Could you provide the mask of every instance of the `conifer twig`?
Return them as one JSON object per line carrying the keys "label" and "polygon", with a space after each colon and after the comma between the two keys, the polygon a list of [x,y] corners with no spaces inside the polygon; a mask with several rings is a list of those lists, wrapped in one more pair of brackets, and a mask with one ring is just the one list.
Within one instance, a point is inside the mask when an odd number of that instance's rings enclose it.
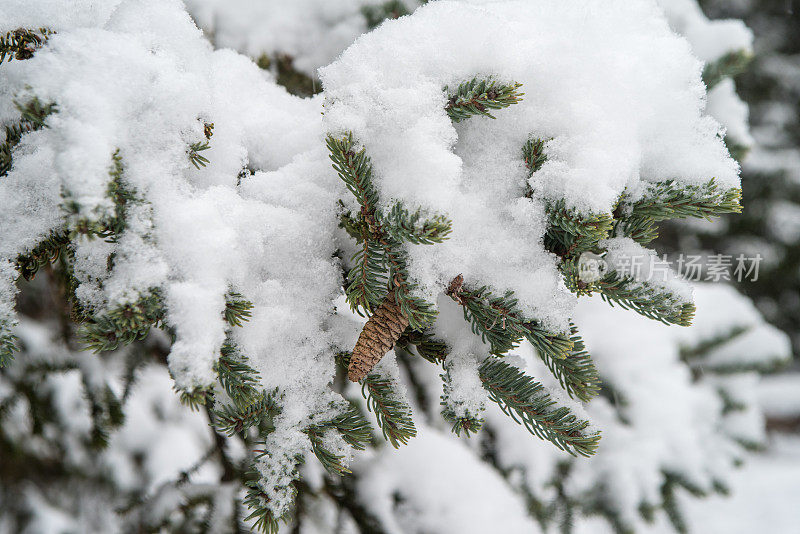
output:
{"label": "conifer twig", "polygon": [[508,107],[521,101],[523,94],[518,89],[523,85],[519,83],[511,83],[507,84],[501,83],[491,78],[475,78],[462,83],[452,91],[447,87],[443,88],[448,95],[448,101],[445,110],[453,122],[459,122],[473,116],[478,115],[495,118],[488,110],[496,110]]}
{"label": "conifer twig", "polygon": [[558,407],[543,386],[513,366],[493,358],[489,358],[479,367],[479,375],[484,387],[489,393],[489,398],[498,404],[504,413],[526,428],[530,432],[540,438],[551,442],[560,449],[574,455],[591,456],[596,450],[600,437],[600,433],[589,428],[589,423],[578,418],[567,407]]}

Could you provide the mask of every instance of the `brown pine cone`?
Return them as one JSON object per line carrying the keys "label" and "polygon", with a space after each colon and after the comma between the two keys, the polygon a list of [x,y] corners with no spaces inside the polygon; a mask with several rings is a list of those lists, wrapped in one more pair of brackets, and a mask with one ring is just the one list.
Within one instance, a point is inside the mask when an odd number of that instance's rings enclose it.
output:
{"label": "brown pine cone", "polygon": [[402,314],[400,306],[395,302],[394,293],[390,292],[365,325],[358,339],[352,354],[348,369],[348,379],[356,383],[364,378],[379,361],[394,345],[409,324],[408,319]]}

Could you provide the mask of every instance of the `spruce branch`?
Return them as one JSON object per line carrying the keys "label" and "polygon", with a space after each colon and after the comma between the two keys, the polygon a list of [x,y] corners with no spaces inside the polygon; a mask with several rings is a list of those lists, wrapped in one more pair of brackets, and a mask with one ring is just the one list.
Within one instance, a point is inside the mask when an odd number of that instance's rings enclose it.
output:
{"label": "spruce branch", "polygon": [[394,286],[394,294],[403,314],[408,320],[410,327],[419,330],[423,330],[433,323],[437,313],[434,305],[424,299],[413,294],[417,285],[410,281],[406,252],[400,248],[400,243],[384,240],[382,244],[390,267],[389,272],[389,280]]}
{"label": "spruce branch", "polygon": [[388,277],[388,268],[385,255],[385,248],[380,242],[378,221],[376,216],[378,196],[372,181],[372,166],[363,148],[356,153],[352,133],[348,133],[346,136],[338,139],[330,135],[326,139],[333,167],[361,206],[360,212],[353,229],[358,231],[360,247],[353,257],[353,268],[348,272],[346,292],[348,302],[352,310],[362,314],[361,310],[370,311],[381,302],[385,294]]}
{"label": "spruce branch", "polygon": [[532,434],[542,439],[553,443],[556,447],[573,455],[590,456],[594,454],[599,443],[600,433],[589,428],[589,422],[579,419],[568,407],[559,407],[542,385],[515,367],[493,358],[488,358],[479,368],[480,378],[492,401],[498,404],[503,412],[522,425]]}
{"label": "spruce branch", "polygon": [[5,133],[5,140],[0,146],[0,177],[4,176],[11,170],[12,164],[12,154],[13,150],[20,142],[24,134],[46,127],[46,118],[51,114],[57,111],[57,107],[54,103],[44,104],[35,97],[24,105],[15,101],[15,105],[20,114],[20,118],[18,122],[4,127]]}
{"label": "spruce branch", "polygon": [[654,218],[646,216],[638,216],[624,217],[620,216],[614,220],[614,228],[611,235],[629,237],[638,243],[644,245],[650,243],[658,237],[658,227]]}
{"label": "spruce branch", "polygon": [[680,349],[680,355],[682,360],[690,364],[696,362],[704,357],[710,352],[738,338],[752,329],[752,327],[739,325],[733,327],[722,333],[717,334],[712,337],[702,340],[692,346],[682,346]]}
{"label": "spruce branch", "polygon": [[[384,438],[390,442],[393,447],[398,448],[401,444],[405,445],[412,437],[416,436],[416,428],[413,422],[411,408],[396,390],[397,384],[394,379],[375,373],[369,373],[360,381],[362,395],[367,401],[368,410],[374,412],[378,426],[382,431]],[[350,365],[351,353],[340,353],[338,357],[339,363],[346,368]]]}
{"label": "spruce branch", "polygon": [[246,404],[258,395],[259,373],[247,364],[247,357],[232,343],[228,341],[223,344],[220,352],[220,356],[215,366],[219,382],[223,389],[235,404],[240,405]]}
{"label": "spruce branch", "polygon": [[322,85],[318,79],[303,72],[297,68],[294,62],[295,58],[291,55],[282,52],[278,52],[272,55],[263,54],[256,59],[256,65],[262,69],[270,71],[275,77],[275,81],[286,89],[289,93],[303,98],[310,97],[322,91]]}
{"label": "spruce branch", "polygon": [[272,420],[282,411],[276,401],[277,391],[273,391],[269,393],[261,392],[233,404],[223,404],[218,408],[212,410],[214,427],[217,431],[229,436],[242,433],[253,427],[261,428],[260,437],[263,438],[266,434],[263,429],[272,429]]}
{"label": "spruce branch", "polygon": [[578,214],[574,209],[567,208],[563,200],[555,203],[548,203],[546,208],[549,219],[549,225],[544,238],[545,249],[563,258],[575,257],[586,251],[597,247],[598,242],[608,237],[613,227],[614,223],[612,215],[606,213],[594,214],[586,216]]}
{"label": "spruce branch", "polygon": [[[544,239],[545,249],[565,259],[571,257],[579,256],[582,252],[595,248],[600,240],[607,238],[614,225],[613,215],[606,213],[584,215],[571,208],[567,208],[565,200],[560,200],[555,202],[547,202],[546,207],[549,223]],[[544,152],[545,140],[537,138],[530,138],[523,146],[522,154],[530,177],[546,162],[547,156]],[[535,192],[529,183],[526,187],[525,197],[531,198]]]}
{"label": "spruce branch", "polygon": [[118,148],[112,155],[112,160],[109,170],[110,180],[107,187],[107,195],[114,205],[114,214],[106,215],[98,219],[92,219],[81,215],[81,206],[67,195],[62,205],[63,208],[74,221],[70,223],[70,237],[74,238],[78,235],[83,235],[89,238],[99,237],[111,243],[117,242],[120,236],[127,227],[127,207],[133,203],[140,203],[144,201],[137,197],[136,191],[123,180],[124,167],[120,151]]}
{"label": "spruce branch", "polygon": [[424,359],[435,364],[443,364],[446,358],[448,352],[448,348],[446,344],[440,341],[436,340],[430,332],[421,332],[408,328],[398,340],[395,345],[411,353],[412,345],[415,353]]}
{"label": "spruce branch", "polygon": [[366,20],[367,28],[371,30],[378,26],[385,20],[390,19],[395,19],[405,15],[409,14],[409,11],[401,0],[388,0],[378,5],[366,5],[361,8],[361,12]]}
{"label": "spruce branch", "polygon": [[362,394],[368,403],[368,409],[375,413],[377,424],[381,429],[384,437],[393,447],[398,448],[402,444],[407,444],[408,440],[416,436],[416,428],[412,419],[410,406],[406,403],[395,389],[398,385],[392,380],[371,372],[362,381]]}
{"label": "spruce branch", "polygon": [[386,217],[385,224],[386,231],[397,241],[418,244],[433,244],[443,242],[451,232],[451,221],[445,217],[437,214],[430,218],[423,219],[421,209],[411,214],[403,206],[401,202],[394,204]]}
{"label": "spruce branch", "polygon": [[722,402],[722,410],[721,412],[723,416],[728,415],[733,412],[745,412],[748,408],[748,404],[736,398],[724,387],[717,387],[716,390]]}
{"label": "spruce branch", "polygon": [[662,506],[671,524],[676,531],[681,534],[688,534],[689,530],[685,517],[683,508],[678,500],[676,490],[682,488],[688,491],[696,497],[706,497],[708,493],[682,475],[674,472],[664,472],[664,481],[661,488]]}
{"label": "spruce branch", "polygon": [[341,200],[338,200],[340,210],[338,226],[347,232],[349,236],[359,242],[363,240],[363,236],[362,231],[363,221],[357,217],[356,217],[349,211],[345,209],[344,204]]}
{"label": "spruce branch", "polygon": [[786,368],[791,363],[791,359],[776,354],[754,361],[726,362],[713,363],[705,362],[695,362],[690,365],[694,373],[705,373],[721,375],[728,375],[755,372],[761,374],[769,374],[774,373]]}
{"label": "spruce branch", "polygon": [[447,86],[443,89],[448,95],[448,100],[445,110],[452,121],[459,122],[473,116],[478,115],[495,118],[488,110],[503,109],[519,102],[523,94],[518,89],[523,85],[519,83],[504,84],[490,78],[475,78],[462,83],[456,88],[452,90]]}
{"label": "spruce branch", "polygon": [[325,444],[325,433],[337,431],[344,441],[357,450],[364,450],[371,439],[371,428],[369,424],[355,407],[351,405],[346,412],[329,421],[310,426],[305,431],[310,440],[313,452],[325,469],[330,473],[336,475],[344,475],[352,472],[343,463],[344,457],[331,451]]}
{"label": "spruce branch", "polygon": [[198,171],[201,167],[205,167],[209,162],[207,158],[199,153],[209,149],[210,145],[208,141],[201,142],[199,141],[189,145],[187,152],[190,161]]}
{"label": "spruce branch", "polygon": [[379,306],[386,294],[386,288],[388,281],[388,274],[384,252],[384,247],[378,242],[364,238],[361,242],[361,246],[352,257],[353,268],[347,273],[345,293],[352,310],[363,316],[365,311],[369,313]]}
{"label": "spruce branch", "polygon": [[582,339],[579,335],[576,327],[571,323],[571,336],[572,348],[564,359],[552,358],[547,352],[539,350],[537,352],[547,367],[557,379],[559,383],[569,396],[587,402],[597,395],[600,389],[600,380],[592,359],[588,352]]}
{"label": "spruce branch", "polygon": [[745,144],[739,142],[734,139],[730,136],[726,135],[723,140],[727,149],[728,149],[730,156],[738,162],[740,162],[749,154],[751,147]]}
{"label": "spruce branch", "polygon": [[448,286],[446,294],[463,307],[464,319],[471,324],[472,331],[491,346],[490,352],[495,355],[502,355],[516,347],[523,337],[521,323],[516,316],[512,314],[516,307],[517,301],[509,291],[501,297],[493,295],[487,286],[472,290],[465,288],[462,274],[458,275]]}
{"label": "spruce branch", "polygon": [[377,210],[378,194],[372,182],[372,164],[363,147],[357,152],[351,131],[346,136],[337,139],[333,135],[328,135],[326,142],[334,168],[347,187],[356,198],[365,214],[373,214]]}
{"label": "spruce branch", "polygon": [[482,427],[484,422],[483,418],[472,415],[458,416],[452,408],[443,401],[442,406],[441,415],[445,421],[451,425],[451,431],[460,437],[463,433],[465,437],[470,437],[471,434],[476,434]]}
{"label": "spruce branch", "polygon": [[70,239],[68,233],[63,231],[54,231],[45,239],[29,252],[18,256],[15,263],[15,267],[22,277],[27,280],[32,280],[42,267],[58,260],[62,255],[66,254],[70,243]]}
{"label": "spruce branch", "polygon": [[[680,351],[681,359],[689,366],[696,375],[711,373],[721,375],[725,375],[749,372],[756,372],[762,374],[773,373],[783,368],[792,361],[778,349],[773,352],[767,352],[763,347],[771,347],[770,343],[764,342],[759,343],[760,350],[747,349],[746,354],[741,354],[741,347],[752,347],[755,343],[740,339],[754,333],[757,340],[758,336],[753,326],[736,325],[726,331],[702,340],[690,346],[681,346]],[[727,353],[731,356],[723,359],[714,358],[721,353]],[[742,356],[736,357],[737,352]]]}
{"label": "spruce branch", "polygon": [[737,50],[739,51],[729,52],[721,58],[705,65],[702,76],[708,90],[710,90],[725,78],[734,77],[746,71],[753,58],[753,54],[746,50]]}
{"label": "spruce branch", "polygon": [[190,389],[183,389],[176,386],[173,388],[177,394],[182,405],[189,407],[193,411],[198,411],[201,406],[207,406],[207,401],[211,396],[211,392],[207,389],[198,387]]}
{"label": "spruce branch", "polygon": [[142,339],[149,333],[151,327],[159,326],[165,315],[165,310],[163,298],[159,289],[153,288],[149,293],[140,297],[137,301],[120,304],[102,315],[96,316],[82,326],[79,336],[81,340],[87,347],[95,352],[114,350],[121,344],[129,344],[134,341]]}
{"label": "spruce branch", "polygon": [[647,282],[640,282],[629,276],[623,276],[613,270],[599,281],[592,285],[592,288],[600,293],[602,299],[610,304],[615,304],[626,310],[630,309],[644,316],[661,322],[665,324],[674,324],[682,326],[689,326],[693,320],[696,308],[692,302],[687,302],[678,296],[663,288]]}
{"label": "spruce branch", "polygon": [[223,317],[230,326],[235,327],[241,327],[244,322],[248,321],[252,314],[253,304],[238,293],[230,290],[226,295],[225,309],[223,313]]}
{"label": "spruce branch", "polygon": [[102,449],[107,447],[110,434],[124,423],[124,415],[121,402],[107,384],[99,391],[95,391],[94,387],[88,382],[84,374],[84,392],[89,404],[92,423],[89,444],[92,449]]}
{"label": "spruce branch", "polygon": [[54,32],[44,27],[36,29],[19,28],[15,30],[7,32],[2,36],[0,36],[0,65],[8,58],[9,62],[13,60],[26,60],[32,58],[36,50],[44,46],[49,38]]}
{"label": "spruce branch", "polygon": [[[408,238],[409,242],[437,242],[445,238],[450,229],[449,221],[440,216],[435,216],[422,231],[405,226],[414,218],[401,206],[394,209],[394,219],[385,218],[378,206],[378,194],[372,182],[372,164],[364,149],[356,150],[351,131],[346,136],[339,138],[328,135],[327,142],[333,167],[361,206],[358,222],[360,229],[361,248],[353,257],[354,265],[347,277],[346,297],[351,308],[360,314],[362,309],[368,313],[383,300],[387,285],[393,290],[397,302],[412,328],[422,330],[433,321],[437,312],[432,304],[414,295],[417,286],[411,281],[407,264],[407,255],[403,247],[403,239]],[[399,228],[393,226],[392,222],[402,222]]]}
{"label": "spruce branch", "polygon": [[572,352],[575,351],[575,341],[572,337],[562,334],[554,334],[537,323],[533,321],[522,322],[524,337],[539,353],[542,358],[549,358],[559,360],[563,360],[569,357]]}
{"label": "spruce branch", "polygon": [[537,350],[551,358],[565,359],[573,348],[573,343],[568,336],[551,333],[534,321],[525,319],[522,312],[517,306],[518,301],[510,291],[501,296],[495,296],[487,286],[471,289],[464,287],[463,276],[459,275],[449,284],[446,292],[452,299],[462,306],[465,320],[471,324],[473,333],[480,335],[482,340],[489,343],[491,354],[501,356],[517,346],[522,339],[527,339]]}
{"label": "spruce branch", "polygon": [[539,138],[529,138],[523,146],[523,159],[526,165],[529,177],[531,176],[541,168],[547,160],[547,156],[544,151],[544,147],[546,140]]}
{"label": "spruce branch", "polygon": [[241,433],[252,427],[258,427],[260,437],[264,437],[274,429],[272,422],[282,409],[278,403],[279,395],[277,388],[268,392],[260,389],[260,374],[249,365],[247,357],[230,341],[226,341],[220,351],[220,356],[214,367],[221,386],[233,403],[219,403],[219,407],[210,411],[215,429],[220,432],[229,436]]}
{"label": "spruce branch", "polygon": [[[254,469],[247,473],[247,478],[244,484],[247,489],[244,504],[251,512],[248,516],[244,518],[244,521],[253,521],[253,526],[255,530],[264,534],[278,534],[280,529],[280,521],[286,522],[289,518],[288,513],[276,518],[269,505],[271,498],[269,494],[261,487],[260,482],[261,476],[259,472]],[[292,483],[286,490],[291,493],[293,500],[296,490]]]}
{"label": "spruce branch", "polygon": [[371,440],[371,427],[370,425],[355,406],[351,404],[345,412],[339,415],[327,425],[333,428],[340,434],[344,441],[357,450],[364,450]]}
{"label": "spruce branch", "polygon": [[688,185],[680,184],[673,180],[653,184],[648,187],[642,198],[626,207],[625,211],[629,210],[631,214],[628,218],[648,217],[656,221],[660,221],[668,219],[694,217],[707,219],[711,217],[729,213],[740,213],[742,208],[741,203],[741,190],[737,188],[729,189],[722,189],[713,178],[702,185]]}
{"label": "spruce branch", "polygon": [[112,155],[112,163],[109,173],[111,180],[108,185],[107,194],[111,199],[115,207],[115,213],[113,219],[106,225],[107,239],[114,243],[126,228],[126,206],[133,201],[142,201],[137,198],[135,190],[123,181],[123,174],[124,168],[119,148]]}
{"label": "spruce branch", "polygon": [[345,475],[351,473],[350,469],[344,463],[345,457],[332,451],[325,445],[326,432],[334,432],[330,429],[313,427],[305,431],[311,444],[312,451],[326,471],[333,475]]}
{"label": "spruce branch", "polygon": [[10,363],[14,358],[14,353],[19,350],[17,337],[9,330],[11,326],[8,321],[2,321],[0,324],[0,368],[4,367]]}

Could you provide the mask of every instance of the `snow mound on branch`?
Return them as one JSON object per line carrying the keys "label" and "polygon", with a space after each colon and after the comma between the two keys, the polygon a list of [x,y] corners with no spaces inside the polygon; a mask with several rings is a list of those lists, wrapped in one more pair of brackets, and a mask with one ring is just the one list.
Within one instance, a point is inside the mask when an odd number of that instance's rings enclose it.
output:
{"label": "snow mound on branch", "polygon": [[[279,0],[186,0],[187,9],[197,23],[211,38],[216,47],[229,47],[256,59],[264,55],[271,57],[289,57],[292,61],[292,68],[314,77],[318,68],[328,65],[345,49],[362,34],[369,30],[366,11],[375,10],[376,14],[389,13],[397,6],[387,6],[386,0]],[[394,13],[412,12],[422,0],[400,0],[401,9]]]}
{"label": "snow mound on branch", "polygon": [[122,0],[70,0],[68,7],[60,0],[37,0],[33,2],[26,0],[5,0],[0,7],[0,33],[11,31],[21,27],[30,28],[46,27],[55,31],[102,25]]}
{"label": "snow mound on branch", "polygon": [[[727,54],[743,52],[753,54],[753,32],[740,20],[709,20],[695,0],[659,0],[659,4],[664,10],[671,27],[686,38],[691,45],[693,53],[702,61],[710,64],[723,59]],[[740,144],[748,147],[755,144],[749,130],[749,111],[747,105],[741,100],[736,92],[735,82],[728,77],[709,90],[707,112],[725,127],[725,134]]]}
{"label": "snow mound on branch", "polygon": [[694,53],[704,62],[712,62],[716,61],[729,52],[740,51],[752,52],[753,46],[753,32],[739,19],[711,20],[706,17],[696,0],[658,0],[659,4],[665,12],[673,29],[687,38],[692,45]]}
{"label": "snow mound on branch", "polygon": [[[127,226],[116,243],[77,238],[76,271],[82,303],[98,314],[159,288],[166,304],[166,322],[177,335],[168,361],[177,386],[188,389],[210,386],[217,379],[213,369],[228,328],[222,316],[226,292],[232,287],[254,304],[251,321],[235,331],[237,344],[260,373],[265,390],[280,386],[287,406],[278,422],[293,429],[313,413],[327,410],[334,397],[328,385],[334,372],[331,336],[323,328],[341,286],[340,271],[334,259],[335,197],[330,188],[337,181],[326,160],[320,117],[321,99],[301,100],[290,95],[247,58],[229,50],[214,51],[190,19],[179,1],[129,0],[112,9],[97,8],[96,26],[60,30],[32,59],[4,64],[0,73],[0,123],[20,120],[13,101],[25,103],[33,98],[58,104],[57,111],[47,118],[47,127],[24,137],[14,152],[14,168],[0,182],[0,264],[6,287],[13,287],[13,273],[5,273],[19,254],[31,249],[52,231],[73,227],[77,219],[99,220],[115,213],[108,191],[113,154],[119,151],[123,184],[137,196],[127,211]],[[207,141],[203,125],[215,124],[208,148],[200,153],[210,161],[203,167],[194,168],[188,154],[190,145]],[[54,3],[41,6],[41,18],[29,22],[45,25],[64,8]],[[2,313],[14,291],[3,289]],[[78,213],[69,216],[63,208],[68,199]]]}
{"label": "snow mound on branch", "polygon": [[[419,9],[411,16],[388,22],[358,40],[333,64],[320,70],[326,96],[325,126],[333,134],[351,130],[372,159],[383,202],[397,200],[446,214],[453,219],[454,232],[446,244],[412,249],[413,269],[429,294],[460,272],[466,280],[492,284],[498,290],[513,290],[530,315],[561,330],[574,300],[562,291],[552,258],[538,244],[545,229],[543,201],[561,201],[583,213],[610,212],[624,190],[637,194],[643,183],[673,179],[682,184],[702,184],[713,178],[724,188],[739,187],[738,164],[730,158],[720,136],[720,125],[703,114],[705,92],[700,76],[701,65],[692,54],[687,42],[672,32],[655,1],[602,2],[433,2]],[[445,111],[447,96],[443,89],[477,77],[491,77],[502,82],[520,82],[525,95],[521,103],[492,113],[498,118],[475,117],[454,126]],[[534,200],[523,199],[527,175],[520,150],[529,137],[549,139],[545,151],[549,159],[530,179]]]}
{"label": "snow mound on branch", "polygon": [[[584,211],[609,211],[625,186],[644,180],[676,179],[686,183],[702,183],[713,177],[726,188],[738,186],[737,167],[726,155],[718,135],[718,125],[702,116],[704,90],[699,76],[700,66],[685,41],[671,32],[656,3],[646,0],[585,3],[578,5],[554,1],[528,2],[435,2],[417,10],[413,16],[390,21],[360,39],[333,64],[320,70],[327,96],[326,117],[329,131],[352,130],[364,143],[379,170],[384,194],[441,209],[447,206],[451,190],[469,182],[463,160],[450,152],[457,140],[468,154],[488,144],[500,164],[504,145],[511,142],[518,151],[528,136],[554,138],[548,151],[552,158],[537,174],[535,189],[552,201],[562,198]],[[497,120],[475,119],[469,122],[487,122],[464,133],[453,128],[443,109],[447,99],[441,89],[481,75],[522,83],[526,95],[522,103],[497,113]],[[524,182],[523,166],[505,160],[506,181]]]}

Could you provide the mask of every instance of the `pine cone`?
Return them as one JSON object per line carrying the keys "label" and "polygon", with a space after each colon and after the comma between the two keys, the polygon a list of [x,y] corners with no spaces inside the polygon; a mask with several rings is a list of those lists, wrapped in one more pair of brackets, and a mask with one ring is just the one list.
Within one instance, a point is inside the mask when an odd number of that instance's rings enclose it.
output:
{"label": "pine cone", "polygon": [[352,354],[348,369],[348,379],[356,383],[365,377],[369,372],[394,345],[409,324],[408,319],[402,314],[400,306],[395,301],[394,293],[390,292],[365,325],[358,339]]}

